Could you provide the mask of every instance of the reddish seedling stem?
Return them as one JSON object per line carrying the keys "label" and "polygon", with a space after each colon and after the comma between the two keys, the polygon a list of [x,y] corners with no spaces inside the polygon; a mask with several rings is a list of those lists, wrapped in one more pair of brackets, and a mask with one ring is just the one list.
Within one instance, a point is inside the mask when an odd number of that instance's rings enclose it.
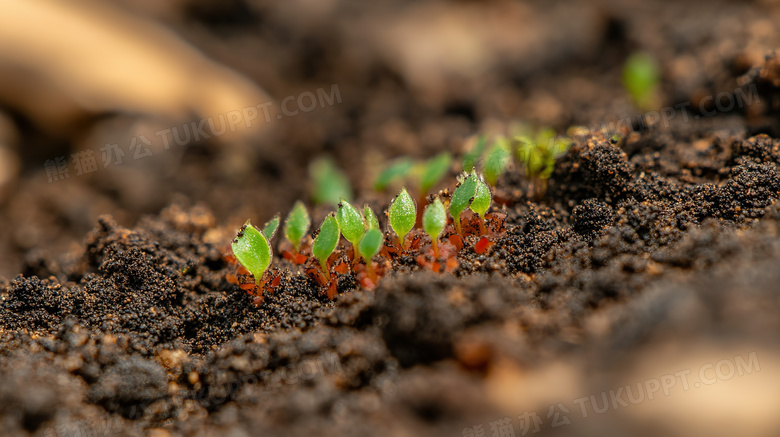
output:
{"label": "reddish seedling stem", "polygon": [[432,241],[432,245],[433,253],[435,258],[438,259],[440,255],[439,254],[438,242],[437,240],[439,239],[434,238]]}
{"label": "reddish seedling stem", "polygon": [[330,282],[331,280],[331,276],[329,271],[330,269],[326,260],[320,263],[321,269],[325,275],[327,281]]}
{"label": "reddish seedling stem", "polygon": [[481,236],[486,235],[487,232],[484,219],[480,217],[479,220],[480,230],[480,234]]}
{"label": "reddish seedling stem", "polygon": [[378,281],[376,274],[376,273],[373,267],[373,263],[371,260],[367,260],[366,265],[367,274],[368,276],[375,285]]}

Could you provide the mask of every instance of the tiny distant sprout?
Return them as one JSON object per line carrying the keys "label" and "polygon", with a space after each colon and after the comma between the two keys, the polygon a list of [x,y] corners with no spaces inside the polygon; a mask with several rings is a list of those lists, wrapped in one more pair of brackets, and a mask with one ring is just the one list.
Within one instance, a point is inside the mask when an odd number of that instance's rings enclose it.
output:
{"label": "tiny distant sprout", "polygon": [[365,224],[366,230],[373,229],[378,229],[380,228],[379,224],[378,219],[373,211],[367,203],[364,207],[364,214]]}
{"label": "tiny distant sprout", "polygon": [[492,202],[492,197],[488,185],[483,181],[478,179],[474,196],[470,206],[470,209],[480,217],[480,230],[482,235],[486,235],[485,220],[485,216]]}
{"label": "tiny distant sprout", "polygon": [[320,266],[328,281],[331,279],[328,263],[328,259],[335,249],[338,243],[340,236],[340,229],[336,218],[335,213],[331,212],[325,219],[320,227],[319,232],[312,245],[312,254],[318,259]]}
{"label": "tiny distant sprout", "polygon": [[400,245],[405,248],[404,238],[413,228],[415,224],[417,215],[415,203],[404,187],[400,193],[393,201],[389,208],[388,213],[389,222],[391,227],[398,237]]}
{"label": "tiny distant sprout", "polygon": [[286,238],[292,245],[297,253],[300,251],[300,243],[302,239],[308,231],[311,223],[307,209],[301,201],[297,201],[288,215],[285,221],[284,228],[284,233]]}
{"label": "tiny distant sprout", "polygon": [[253,275],[256,284],[261,286],[264,273],[270,265],[272,260],[272,250],[265,236],[250,223],[249,219],[239,230],[236,237],[231,243],[231,247],[234,255],[240,264]]}
{"label": "tiny distant sprout", "polygon": [[375,283],[377,282],[377,277],[373,267],[372,258],[378,254],[384,241],[384,237],[381,231],[375,228],[370,228],[363,236],[359,243],[359,253],[364,258],[368,275],[371,280]]}
{"label": "tiny distant sprout", "polygon": [[267,240],[270,241],[275,235],[277,231],[280,222],[280,218],[278,214],[270,220],[265,224],[262,231]]}
{"label": "tiny distant sprout", "polygon": [[374,189],[377,191],[383,191],[387,189],[390,184],[397,180],[406,178],[414,167],[413,161],[409,158],[399,158],[379,174],[374,183]]}
{"label": "tiny distant sprout", "polygon": [[343,199],[338,205],[338,209],[336,216],[342,235],[352,244],[354,255],[353,259],[356,263],[359,259],[358,245],[365,231],[365,223],[362,214],[348,202]]}
{"label": "tiny distant sprout", "polygon": [[433,203],[429,204],[426,208],[423,217],[423,230],[432,238],[432,247],[435,258],[439,258],[438,240],[446,225],[447,221],[446,211],[443,204],[437,196]]}
{"label": "tiny distant sprout", "polygon": [[462,170],[465,172],[470,172],[475,169],[477,164],[479,160],[482,155],[486,145],[487,140],[485,135],[481,135],[476,138],[476,142],[472,149],[465,153],[463,158],[462,165]]}
{"label": "tiny distant sprout", "polygon": [[320,204],[324,204],[337,205],[343,199],[352,199],[352,191],[351,186],[345,174],[337,168],[331,159],[327,158],[321,158],[311,163],[309,169],[312,182],[312,196],[315,203]]}
{"label": "tiny distant sprout", "polygon": [[469,206],[476,192],[478,176],[477,177],[476,172],[473,172],[465,178],[461,184],[457,187],[453,193],[450,203],[449,211],[454,221],[454,225],[457,233],[462,235],[461,224],[461,215]]}
{"label": "tiny distant sprout", "polygon": [[638,108],[644,111],[652,109],[657,106],[658,96],[658,86],[660,79],[660,74],[655,61],[648,53],[633,53],[627,60],[624,66],[623,73],[623,84]]}
{"label": "tiny distant sprout", "polygon": [[[452,155],[448,152],[443,152],[424,163],[421,167],[417,201],[419,205],[425,204],[427,195],[441,180],[448,172],[452,163]],[[422,219],[422,207],[418,212],[416,220],[417,226],[421,225]]]}
{"label": "tiny distant sprout", "polygon": [[565,153],[572,146],[572,140],[564,136],[556,136],[555,131],[548,128],[539,129],[534,135],[518,135],[514,139],[517,144],[517,158],[521,166],[525,168],[526,177],[531,181],[534,198],[541,198],[546,190],[547,182],[553,171],[556,159]]}
{"label": "tiny distant sprout", "polygon": [[509,141],[504,137],[499,137],[486,153],[485,162],[483,168],[483,176],[488,184],[495,186],[499,176],[505,172],[511,161],[511,146]]}

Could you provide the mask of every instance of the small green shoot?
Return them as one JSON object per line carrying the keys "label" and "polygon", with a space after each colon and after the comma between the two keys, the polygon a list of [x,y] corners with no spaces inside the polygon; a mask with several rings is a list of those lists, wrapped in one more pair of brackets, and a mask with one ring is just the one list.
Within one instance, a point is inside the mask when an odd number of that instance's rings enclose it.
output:
{"label": "small green shoot", "polygon": [[624,66],[623,73],[623,84],[633,100],[636,106],[641,110],[646,111],[652,109],[657,106],[658,96],[658,86],[660,79],[660,75],[656,63],[652,57],[645,53],[635,53],[628,58]]}
{"label": "small green shoot", "polygon": [[314,202],[318,204],[326,204],[337,205],[343,199],[352,199],[352,191],[351,186],[345,174],[339,169],[335,165],[331,159],[327,158],[321,158],[312,162],[309,169],[312,182],[312,194]]}
{"label": "small green shoot", "polygon": [[301,239],[305,236],[309,229],[311,222],[307,209],[302,202],[297,201],[288,215],[285,221],[284,230],[285,237],[293,246],[296,252],[299,252]]}
{"label": "small green shoot", "polygon": [[275,235],[278,228],[280,222],[280,218],[278,214],[270,220],[265,224],[262,231],[267,240],[271,240]]}
{"label": "small green shoot", "polygon": [[366,229],[378,229],[380,228],[377,216],[375,214],[371,208],[367,203],[364,207],[364,216]]}
{"label": "small green shoot", "polygon": [[525,169],[526,176],[531,182],[535,198],[540,198],[546,190],[547,182],[553,171],[556,159],[565,153],[572,146],[572,140],[565,136],[556,136],[554,131],[548,128],[538,129],[533,137],[529,135],[516,136],[514,139],[517,144],[517,158],[519,162]]}
{"label": "small green shoot", "polygon": [[505,172],[511,160],[511,146],[508,140],[504,137],[499,137],[487,152],[483,171],[483,175],[487,183],[493,186],[495,186],[499,176]]}
{"label": "small green shoot", "polygon": [[249,219],[239,230],[236,238],[232,241],[231,246],[234,255],[241,265],[245,267],[253,276],[257,285],[262,284],[262,278],[264,273],[270,265],[272,260],[272,250],[265,236],[250,223]]}
{"label": "small green shoot", "polygon": [[348,241],[352,244],[354,253],[353,259],[355,263],[359,258],[358,245],[365,231],[365,223],[362,214],[348,202],[343,199],[338,205],[338,209],[336,216],[341,232]]}
{"label": "small green shoot", "polygon": [[397,235],[402,248],[404,245],[404,238],[414,227],[416,219],[416,207],[413,200],[405,188],[403,188],[400,193],[393,201],[389,208],[388,213],[390,226]]}
{"label": "small green shoot", "polygon": [[312,245],[312,254],[317,258],[320,263],[321,268],[328,281],[330,281],[330,276],[329,267],[327,263],[329,257],[335,249],[340,238],[340,231],[338,222],[336,218],[335,213],[331,212],[324,220],[320,227],[319,232]]}
{"label": "small green shoot", "polygon": [[457,187],[453,193],[450,203],[449,211],[451,216],[453,217],[455,228],[458,234],[462,234],[461,227],[461,221],[460,216],[469,206],[476,192],[478,176],[473,172],[467,176],[463,182]]}
{"label": "small green shoot", "polygon": [[447,152],[443,152],[427,161],[424,166],[420,179],[420,195],[425,196],[447,173],[450,168],[452,160],[451,154]]}
{"label": "small green shoot", "polygon": [[433,203],[429,204],[426,208],[423,217],[423,229],[432,238],[432,247],[435,258],[439,258],[438,241],[440,235],[443,231],[446,225],[447,221],[446,211],[443,204],[437,196]]}
{"label": "small green shoot", "polygon": [[384,241],[384,237],[381,231],[375,228],[370,228],[365,234],[359,242],[359,253],[364,258],[368,275],[371,280],[375,282],[377,281],[376,275],[373,268],[372,258],[378,254]]}
{"label": "small green shoot", "polygon": [[374,189],[377,191],[385,191],[394,180],[405,178],[410,172],[414,165],[413,161],[408,158],[399,158],[388,167],[381,172],[374,183]]}
{"label": "small green shoot", "polygon": [[480,135],[476,140],[474,147],[464,155],[462,163],[462,170],[465,172],[470,172],[476,168],[477,163],[482,155],[486,145],[487,140],[485,135]]}
{"label": "small green shoot", "polygon": [[485,222],[485,216],[492,202],[492,197],[488,186],[483,180],[478,180],[474,196],[470,206],[470,209],[480,217],[480,228],[482,236],[486,233]]}

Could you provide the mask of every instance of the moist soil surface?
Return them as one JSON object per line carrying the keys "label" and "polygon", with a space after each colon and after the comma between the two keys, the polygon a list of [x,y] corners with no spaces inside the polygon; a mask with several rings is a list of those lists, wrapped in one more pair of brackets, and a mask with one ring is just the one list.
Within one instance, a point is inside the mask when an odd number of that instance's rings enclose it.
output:
{"label": "moist soil surface", "polygon": [[[566,427],[555,427],[547,408],[582,397],[670,371],[654,361],[666,353],[705,362],[759,350],[759,358],[779,352],[780,306],[780,61],[771,55],[750,64],[747,51],[725,44],[733,39],[754,49],[780,40],[777,28],[764,28],[766,35],[726,34],[709,29],[731,29],[726,12],[704,19],[709,26],[679,28],[678,39],[688,44],[673,53],[653,37],[654,30],[674,28],[677,19],[695,15],[682,6],[664,6],[645,27],[620,4],[583,15],[600,26],[555,26],[562,41],[518,71],[506,71],[461,91],[455,81],[427,91],[429,100],[420,104],[420,88],[385,58],[359,65],[336,62],[350,36],[326,32],[329,26],[295,30],[287,58],[307,60],[314,65],[291,65],[297,85],[342,83],[343,105],[280,124],[276,140],[295,145],[294,151],[263,147],[252,160],[253,175],[238,177],[212,169],[219,146],[195,143],[186,154],[178,174],[168,178],[156,198],[142,190],[140,201],[122,175],[107,188],[102,175],[49,184],[39,167],[22,172],[16,192],[6,199],[1,227],[18,230],[2,238],[4,279],[0,277],[0,434],[5,435],[480,435],[476,427],[491,435],[500,419],[536,411],[542,419],[538,435],[654,435],[694,429],[708,414],[682,414],[660,422],[639,414],[578,420]],[[570,124],[600,126],[630,117],[617,133],[592,130],[574,138],[574,146],[559,159],[541,197],[520,169],[513,168],[498,180],[492,212],[505,215],[505,230],[483,254],[468,246],[457,254],[458,268],[438,274],[400,256],[374,289],[364,289],[351,274],[340,277],[337,297],[330,301],[302,269],[276,256],[280,285],[259,303],[228,278],[237,273],[227,248],[239,224],[248,217],[259,223],[307,195],[305,154],[331,154],[346,170],[362,202],[384,211],[393,194],[371,192],[370,161],[405,154],[424,158],[462,144],[467,136],[510,115],[563,129]],[[665,68],[691,74],[667,75],[660,94],[667,105],[693,101],[669,120],[633,110],[619,83],[621,58],[643,40]],[[704,116],[700,97],[722,92],[735,100],[750,95],[754,103]],[[762,26],[761,7],[777,17],[777,6],[724,2],[731,14]],[[183,12],[222,41],[225,23],[204,20],[210,14],[194,7]],[[528,12],[554,23],[556,11],[538,4]],[[696,53],[733,53],[710,69],[701,65],[715,62]],[[226,8],[228,27],[241,34],[247,25],[228,20],[236,11]],[[578,43],[602,54],[598,62],[579,52]],[[453,170],[439,188],[453,190],[456,174]],[[314,209],[313,223],[320,223],[328,209]],[[705,345],[718,353],[696,355]],[[590,85],[573,92],[577,79]]]}

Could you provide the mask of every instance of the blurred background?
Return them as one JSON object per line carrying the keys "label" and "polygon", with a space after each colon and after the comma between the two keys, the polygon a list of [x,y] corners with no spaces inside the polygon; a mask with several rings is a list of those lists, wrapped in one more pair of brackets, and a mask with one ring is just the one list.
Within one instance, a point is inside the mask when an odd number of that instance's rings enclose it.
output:
{"label": "blurred background", "polygon": [[277,2],[259,0],[85,1],[26,0],[2,2],[0,17],[0,276],[10,277],[47,256],[74,248],[101,213],[110,213],[123,225],[131,225],[141,214],[157,212],[172,201],[209,206],[219,224],[240,224],[247,216],[261,222],[307,195],[307,167],[314,157],[332,155],[360,194],[380,164],[400,154],[424,158],[446,148],[457,153],[465,138],[478,131],[520,120],[561,129],[574,124],[590,125],[618,119],[635,111],[619,79],[627,56],[641,50],[656,59],[662,74],[661,104],[675,104],[736,87],[737,77],[762,63],[764,56],[780,44],[780,6],[777,1],[668,3],[661,1],[410,1],[296,0]]}

